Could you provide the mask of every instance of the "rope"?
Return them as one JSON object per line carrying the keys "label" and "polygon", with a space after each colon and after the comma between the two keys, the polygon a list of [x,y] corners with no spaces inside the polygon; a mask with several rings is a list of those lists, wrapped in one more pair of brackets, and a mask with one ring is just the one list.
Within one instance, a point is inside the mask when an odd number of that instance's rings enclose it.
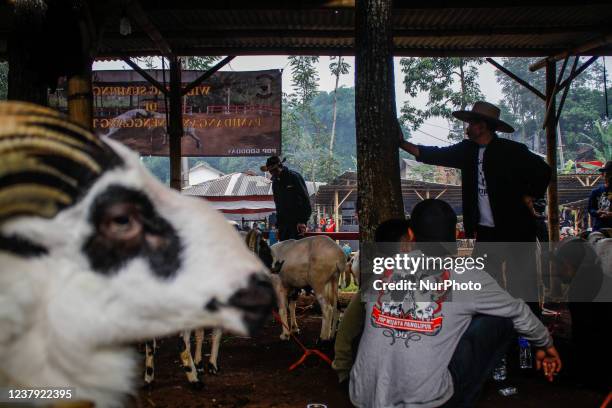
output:
{"label": "rope", "polygon": [[273,315],[274,319],[280,323],[284,327],[289,331],[290,336],[299,346],[303,351],[302,356],[293,364],[289,367],[288,371],[292,371],[299,366],[304,363],[307,357],[314,354],[327,363],[331,366],[332,362],[330,358],[319,350],[306,348],[293,334],[287,326],[282,320],[277,312],[273,311]]}
{"label": "rope", "polygon": [[610,392],[607,397],[602,404],[600,408],[605,408],[609,405],[612,400],[612,392]]}

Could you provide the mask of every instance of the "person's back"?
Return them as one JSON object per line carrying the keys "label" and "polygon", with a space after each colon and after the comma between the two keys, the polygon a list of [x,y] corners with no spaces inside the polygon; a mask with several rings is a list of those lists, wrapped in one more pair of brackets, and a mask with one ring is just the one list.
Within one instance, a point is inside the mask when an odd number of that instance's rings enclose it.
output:
{"label": "person's back", "polygon": [[[437,264],[430,268],[417,268],[415,273],[404,273],[396,268],[390,280],[395,282],[412,281],[416,285],[414,290],[390,290],[376,294],[371,288],[366,307],[366,321],[357,357],[350,376],[350,394],[352,402],[359,407],[440,407],[453,397],[453,403],[470,405],[475,399],[484,379],[504,353],[511,336],[513,327],[537,346],[546,347],[553,345],[550,335],[524,302],[510,296],[483,270],[461,270],[458,263],[456,269],[441,267]],[[415,231],[417,246],[408,256],[426,266],[428,258],[452,259],[442,243],[454,242],[456,217],[449,205],[439,200],[426,200],[416,205],[411,218],[411,230]],[[467,286],[470,282],[482,284],[481,290],[461,291],[448,291],[427,287],[446,282]],[[473,332],[466,342],[464,335],[469,330]],[[490,315],[483,318],[472,319],[477,314]]]}

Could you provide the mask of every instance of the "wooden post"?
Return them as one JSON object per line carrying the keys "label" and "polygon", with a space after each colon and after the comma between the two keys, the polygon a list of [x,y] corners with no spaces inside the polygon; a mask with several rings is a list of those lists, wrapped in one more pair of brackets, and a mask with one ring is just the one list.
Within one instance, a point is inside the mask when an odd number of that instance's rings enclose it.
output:
{"label": "wooden post", "polygon": [[168,129],[169,137],[170,173],[170,187],[181,191],[181,141],[183,134],[182,100],[181,79],[181,66],[179,58],[175,56],[169,57],[170,67],[170,81],[169,104],[170,108]]}
{"label": "wooden post", "polygon": [[546,143],[547,161],[552,170],[552,174],[548,190],[548,223],[550,242],[559,242],[559,221],[558,198],[557,171],[557,143],[555,110],[555,95],[553,94],[556,81],[556,62],[547,62],[546,69],[546,108],[552,113],[547,117],[546,130]]}
{"label": "wooden post", "polygon": [[335,232],[339,232],[339,199],[338,190],[334,190],[334,214]]}
{"label": "wooden post", "polygon": [[356,0],[355,13],[355,85],[356,91],[355,102],[359,197],[358,214],[360,226],[360,238],[362,242],[373,242],[375,229],[381,222],[391,218],[404,217],[403,204],[401,192],[399,160],[399,142],[395,102],[393,57],[392,52],[392,0]]}
{"label": "wooden post", "polygon": [[67,101],[69,117],[75,122],[89,129],[93,129],[93,97],[92,88],[91,61],[81,73],[69,77],[67,81]]}
{"label": "wooden post", "polygon": [[45,10],[33,2],[12,2],[15,10],[13,27],[8,37],[8,81],[7,99],[25,101],[44,105],[48,105],[47,94],[47,84],[43,75],[43,69],[40,65],[39,44],[43,35],[43,22],[45,15]]}

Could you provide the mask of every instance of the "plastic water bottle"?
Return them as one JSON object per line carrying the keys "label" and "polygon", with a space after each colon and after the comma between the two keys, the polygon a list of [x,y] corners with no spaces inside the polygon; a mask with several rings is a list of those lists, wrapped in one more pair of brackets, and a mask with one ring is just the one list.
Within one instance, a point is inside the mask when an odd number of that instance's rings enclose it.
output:
{"label": "plastic water bottle", "polygon": [[528,341],[524,337],[519,337],[518,342],[519,340],[519,365],[521,369],[527,369],[532,368],[532,358],[531,347]]}
{"label": "plastic water bottle", "polygon": [[508,387],[502,388],[498,390],[498,392],[501,396],[508,397],[514,395],[515,395],[518,393],[518,389],[516,387],[510,386]]}
{"label": "plastic water bottle", "polygon": [[494,369],[493,372],[493,379],[498,382],[505,381],[507,377],[507,374],[506,359],[504,356],[498,363]]}

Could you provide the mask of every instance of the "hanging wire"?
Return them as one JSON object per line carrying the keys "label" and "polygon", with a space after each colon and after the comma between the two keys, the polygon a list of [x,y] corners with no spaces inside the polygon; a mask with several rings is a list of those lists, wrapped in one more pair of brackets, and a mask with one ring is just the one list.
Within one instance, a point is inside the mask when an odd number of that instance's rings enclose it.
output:
{"label": "hanging wire", "polygon": [[603,77],[604,89],[605,107],[605,111],[606,119],[608,119],[609,118],[608,103],[607,80],[607,75],[606,70],[605,57],[603,57]]}

